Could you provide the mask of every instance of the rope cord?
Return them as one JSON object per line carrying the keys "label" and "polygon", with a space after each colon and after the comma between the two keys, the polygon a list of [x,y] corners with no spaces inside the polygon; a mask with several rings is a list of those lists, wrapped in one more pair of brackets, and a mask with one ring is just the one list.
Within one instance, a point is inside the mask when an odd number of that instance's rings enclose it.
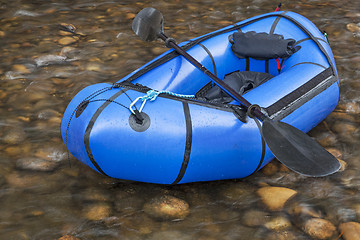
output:
{"label": "rope cord", "polygon": [[160,91],[154,90],[150,90],[148,91],[147,91],[146,95],[137,98],[130,104],[129,109],[133,114],[136,114],[134,110],[132,108],[136,103],[137,101],[141,100],[142,102],[139,112],[141,112],[147,100],[154,101],[155,101],[159,94],[165,94],[181,98],[195,98],[195,95],[189,95],[179,94],[164,90]]}

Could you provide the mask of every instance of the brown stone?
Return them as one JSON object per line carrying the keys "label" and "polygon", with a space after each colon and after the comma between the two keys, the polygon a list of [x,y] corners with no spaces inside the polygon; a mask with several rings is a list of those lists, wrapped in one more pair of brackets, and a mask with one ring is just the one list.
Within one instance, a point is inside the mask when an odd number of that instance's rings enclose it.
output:
{"label": "brown stone", "polygon": [[360,26],[354,23],[350,23],[346,25],[346,28],[351,32],[355,33],[360,32]]}
{"label": "brown stone", "polygon": [[258,194],[261,198],[264,204],[272,211],[280,211],[288,200],[297,194],[298,193],[294,190],[288,188],[280,187],[261,187],[257,192]]}
{"label": "brown stone", "polygon": [[96,221],[102,220],[110,216],[111,212],[111,208],[108,204],[104,203],[99,203],[101,204],[94,204],[87,206],[84,210],[84,214],[85,218],[89,220]]}
{"label": "brown stone", "polygon": [[274,231],[281,231],[286,229],[290,227],[291,226],[291,222],[286,217],[282,216],[275,216],[277,217],[273,217],[270,221],[266,222],[264,226],[268,229]]}
{"label": "brown stone", "polygon": [[343,239],[346,240],[359,240],[360,238],[360,223],[356,222],[345,222],[347,223],[343,223],[339,226],[339,230],[341,231]]}
{"label": "brown stone", "polygon": [[327,220],[319,218],[313,218],[311,219],[310,219],[305,223],[304,230],[309,236],[315,239],[327,239],[333,236],[336,232],[336,228],[332,223]]}
{"label": "brown stone", "polygon": [[58,43],[61,45],[65,45],[64,46],[72,44],[78,41],[75,39],[75,38],[67,36],[68,37],[64,37],[60,39],[59,39]]}
{"label": "brown stone", "polygon": [[146,213],[151,216],[157,218],[166,220],[173,219],[184,219],[189,213],[189,207],[188,203],[183,200],[180,199],[169,195],[165,195],[157,197],[156,197],[152,199],[147,203],[145,203],[143,208]]}
{"label": "brown stone", "polygon": [[20,64],[16,64],[12,66],[13,70],[19,72],[23,74],[26,74],[31,73],[30,69],[29,69],[24,65]]}

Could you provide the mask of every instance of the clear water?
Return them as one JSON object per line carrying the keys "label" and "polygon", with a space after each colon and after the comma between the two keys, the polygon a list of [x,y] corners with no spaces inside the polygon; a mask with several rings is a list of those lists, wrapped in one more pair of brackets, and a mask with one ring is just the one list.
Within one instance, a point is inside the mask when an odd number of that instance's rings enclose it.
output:
{"label": "clear water", "polygon": [[[283,233],[296,239],[311,239],[303,230],[303,223],[310,215],[293,214],[292,208],[298,205],[306,207],[336,226],[343,222],[360,220],[359,194],[360,180],[359,120],[360,106],[360,31],[360,7],[355,1],[283,1],[283,9],[300,13],[310,19],[321,29],[326,30],[335,56],[341,84],[341,97],[337,109],[309,134],[347,163],[346,169],[329,177],[316,179],[303,177],[291,172],[283,171],[277,162],[272,165],[277,171],[270,173],[263,171],[245,179],[239,180],[189,184],[171,187],[139,183],[125,183],[102,176],[71,158],[71,168],[68,163],[66,150],[61,139],[59,126],[63,112],[74,94],[85,86],[102,82],[115,82],[166,50],[161,42],[143,43],[132,33],[131,26],[132,19],[141,8],[151,6],[159,9],[165,16],[166,33],[181,42],[196,37],[250,17],[273,11],[276,7],[273,1],[262,0],[246,1],[127,1],[0,1],[0,221],[0,239],[57,239],[67,234],[83,239],[276,239]],[[144,212],[143,205],[155,196],[170,195],[186,201],[189,205],[190,214],[181,221],[161,220],[155,219]],[[256,193],[259,188],[266,185],[286,187],[298,191],[297,195],[280,212],[269,211]],[[270,220],[278,215],[290,220],[290,226],[280,231],[269,230],[264,225],[250,226],[244,218],[249,210],[259,210]],[[70,34],[74,43],[63,45],[69,40],[60,29],[65,27],[71,31],[75,25],[77,35]],[[102,220],[94,220],[94,216],[88,216],[93,212],[99,214],[103,212]],[[49,161],[39,162],[35,159],[44,159]],[[37,162],[34,170],[28,170]]]}

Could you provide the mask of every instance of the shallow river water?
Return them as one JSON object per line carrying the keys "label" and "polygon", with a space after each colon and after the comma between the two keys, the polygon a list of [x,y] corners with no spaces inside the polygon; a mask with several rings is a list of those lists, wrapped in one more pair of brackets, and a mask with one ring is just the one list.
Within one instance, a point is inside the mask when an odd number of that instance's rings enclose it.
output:
{"label": "shallow river water", "polygon": [[343,166],[340,172],[324,178],[308,178],[289,171],[275,160],[262,170],[246,179],[168,186],[123,182],[100,175],[68,155],[60,135],[60,124],[63,112],[74,94],[87,85],[103,82],[115,82],[166,50],[161,42],[145,43],[138,39],[131,30],[132,19],[142,8],[151,6],[159,9],[165,16],[165,32],[180,42],[213,31],[250,17],[275,10],[277,2],[266,0],[245,1],[241,0],[208,1],[106,1],[102,0],[46,1],[12,1],[0,0],[0,224],[0,239],[188,239],[360,239],[360,173],[360,130],[360,4],[356,1],[322,1],[318,0],[283,1],[283,9],[300,13],[311,20],[322,30],[326,30],[336,61],[341,83],[341,95],[339,104],[335,111],[313,130],[309,134],[341,160]]}

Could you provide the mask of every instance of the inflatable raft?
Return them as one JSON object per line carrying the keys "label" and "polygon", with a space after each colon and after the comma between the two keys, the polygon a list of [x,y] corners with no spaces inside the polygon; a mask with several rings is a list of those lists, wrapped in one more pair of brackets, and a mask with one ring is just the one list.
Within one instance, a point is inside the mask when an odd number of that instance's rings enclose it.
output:
{"label": "inflatable raft", "polygon": [[[212,83],[210,78],[173,50],[169,50],[134,72],[117,82],[96,84],[85,88],[74,97],[65,111],[61,126],[61,131],[64,142],[70,152],[78,159],[98,172],[114,178],[162,184],[174,184],[201,181],[241,178],[248,176],[260,169],[273,159],[273,155],[264,143],[258,127],[254,119],[250,118],[242,107]],[[315,25],[301,15],[291,12],[274,12],[252,18],[180,44],[180,46],[219,78],[223,79],[250,102],[258,104],[269,118],[286,122],[306,133],[323,120],[336,107],[339,97],[339,83],[334,59],[328,41]],[[265,36],[265,40],[276,38],[287,40],[291,43],[292,51],[288,56],[262,57],[261,53],[267,51],[266,44],[253,45],[257,50],[258,55],[252,56],[237,54],[234,41],[240,37],[251,39],[251,35],[256,35],[258,40]]]}

